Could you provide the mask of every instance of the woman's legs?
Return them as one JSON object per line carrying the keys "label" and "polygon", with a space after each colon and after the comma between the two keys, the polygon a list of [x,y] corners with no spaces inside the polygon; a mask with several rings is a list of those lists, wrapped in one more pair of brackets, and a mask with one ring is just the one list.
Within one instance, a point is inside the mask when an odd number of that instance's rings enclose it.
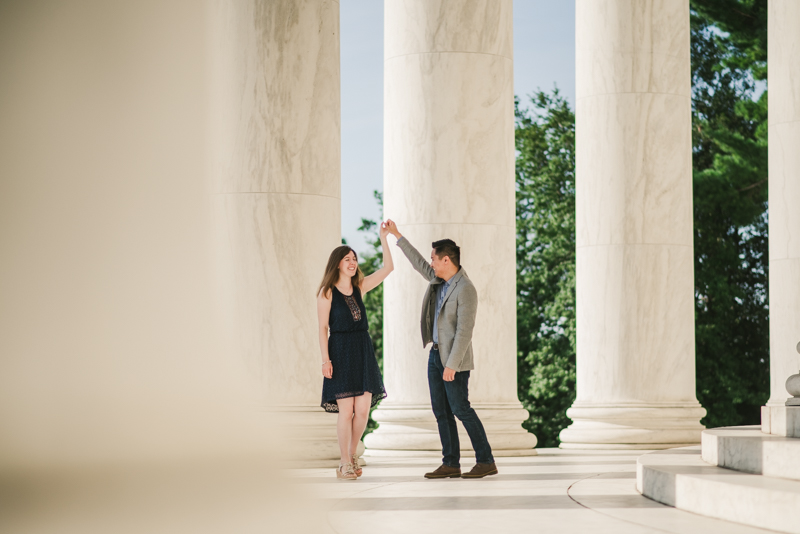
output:
{"label": "woman's legs", "polygon": [[372,395],[370,392],[365,392],[363,395],[353,398],[354,402],[352,426],[349,451],[350,456],[355,455],[358,444],[365,430],[368,421]]}
{"label": "woman's legs", "polygon": [[337,403],[339,410],[337,424],[337,434],[342,464],[351,463],[351,456],[356,453],[358,445],[367,425],[372,395],[369,391],[360,396],[337,399]]}
{"label": "woman's legs", "polygon": [[351,437],[353,433],[354,397],[337,399],[337,404],[339,410],[337,424],[337,434],[341,457],[341,463],[344,465],[351,463],[350,453],[349,453]]}

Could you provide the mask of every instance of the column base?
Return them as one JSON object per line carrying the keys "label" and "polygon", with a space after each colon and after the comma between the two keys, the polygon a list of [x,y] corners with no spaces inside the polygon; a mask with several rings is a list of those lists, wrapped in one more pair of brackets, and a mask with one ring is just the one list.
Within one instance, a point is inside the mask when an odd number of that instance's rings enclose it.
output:
{"label": "column base", "polygon": [[[288,465],[308,467],[337,467],[340,459],[340,452],[337,437],[336,427],[337,415],[323,411],[319,406],[274,406],[268,408],[268,415],[275,423],[284,439],[284,448]],[[364,442],[359,442],[357,453],[360,457],[364,452]]]}
{"label": "column base", "polygon": [[776,399],[771,398],[768,400],[765,406],[769,407],[773,407],[788,406],[787,401],[793,397],[786,396],[775,398]]}
{"label": "column base", "polygon": [[698,403],[682,404],[655,404],[607,405],[576,403],[567,412],[567,416],[573,420],[573,424],[560,432],[561,447],[565,449],[612,449],[625,450],[664,449],[699,444],[704,426],[698,422],[707,412]]}
{"label": "column base", "polygon": [[[441,455],[441,443],[436,422],[429,405],[394,405],[383,403],[373,414],[373,419],[379,423],[379,428],[365,438],[366,451],[364,456],[401,456],[405,454],[418,456],[430,452],[432,457]],[[473,405],[486,431],[493,455],[498,457],[517,456],[532,456],[538,454],[534,448],[537,442],[536,437],[522,428],[520,424],[527,419],[529,414],[520,404],[506,403],[483,403]],[[462,451],[473,451],[470,440],[459,421],[459,438]]]}

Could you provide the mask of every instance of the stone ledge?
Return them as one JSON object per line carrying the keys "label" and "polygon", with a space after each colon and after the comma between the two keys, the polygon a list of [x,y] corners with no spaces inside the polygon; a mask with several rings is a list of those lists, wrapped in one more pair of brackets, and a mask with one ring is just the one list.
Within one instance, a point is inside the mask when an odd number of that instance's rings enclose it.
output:
{"label": "stone ledge", "polygon": [[709,464],[748,473],[761,474],[765,476],[800,480],[800,439],[763,434],[758,426],[744,426],[742,427],[728,427],[703,431],[701,449],[703,461]]}
{"label": "stone ledge", "polygon": [[[442,454],[441,450],[396,450],[366,449],[364,453],[364,457],[375,458],[381,457],[396,458],[420,457],[427,458],[441,458]],[[495,458],[501,457],[505,458],[514,457],[529,457],[538,455],[538,449],[492,449],[492,453]],[[462,448],[462,461],[466,460],[468,462],[474,458],[472,447]]]}
{"label": "stone ledge", "polygon": [[576,401],[566,414],[574,422],[560,432],[561,448],[568,449],[614,449],[643,450],[670,449],[699,443],[703,426],[698,422],[707,412],[697,403],[669,404],[652,403],[604,404],[595,403],[591,404]]}
{"label": "stone ledge", "polygon": [[800,482],[752,474],[742,473],[719,467],[710,466],[702,460],[700,446],[658,451],[640,456],[637,461],[637,491],[658,502],[701,515],[781,532],[800,534]]}
{"label": "stone ledge", "polygon": [[[429,452],[433,455],[441,455],[441,444],[435,419],[429,405],[395,405],[388,403],[382,405],[373,412],[373,417],[379,424],[378,428],[364,438],[368,456],[387,456]],[[520,404],[506,403],[471,403],[483,423],[494,456],[536,456],[537,438],[521,426],[529,414]],[[458,421],[459,437],[462,451],[472,451],[470,440],[462,424]]]}
{"label": "stone ledge", "polygon": [[761,431],[766,434],[796,438],[800,438],[800,406],[762,406],[761,411]]}

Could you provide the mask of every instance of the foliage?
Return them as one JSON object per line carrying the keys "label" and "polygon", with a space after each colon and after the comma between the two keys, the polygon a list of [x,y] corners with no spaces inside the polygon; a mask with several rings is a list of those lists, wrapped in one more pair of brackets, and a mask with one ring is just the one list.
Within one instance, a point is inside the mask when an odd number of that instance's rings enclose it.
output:
{"label": "foliage", "polygon": [[709,413],[702,423],[710,427],[758,423],[759,407],[767,400],[769,384],[769,360],[767,286],[768,265],[767,214],[767,92],[754,101],[756,81],[766,78],[766,0],[693,0],[692,5],[692,68],[696,332],[697,396]]}
{"label": "foliage", "polygon": [[515,101],[517,158],[516,167],[518,389],[519,396],[531,416],[523,426],[536,435],[542,448],[556,446],[558,432],[570,423],[564,414],[575,398],[575,185],[574,163],[575,143],[574,114],[556,89],[551,95],[539,91],[531,97],[532,110],[524,110]]}
{"label": "foliage", "polygon": [[[719,56],[718,66],[740,72],[749,72],[755,80],[766,80],[767,73],[767,0],[691,0],[693,31],[702,27],[713,27],[724,32],[725,52]],[[693,34],[693,44],[700,43],[697,35]]]}

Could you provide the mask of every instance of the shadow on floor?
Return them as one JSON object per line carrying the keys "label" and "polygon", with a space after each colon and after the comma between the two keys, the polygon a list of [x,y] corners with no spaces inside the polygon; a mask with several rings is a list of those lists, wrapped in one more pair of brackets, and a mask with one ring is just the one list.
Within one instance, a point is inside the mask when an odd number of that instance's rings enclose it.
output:
{"label": "shadow on floor", "polygon": [[[476,480],[462,479],[429,480],[424,478],[422,472],[418,475],[410,476],[406,474],[395,476],[385,474],[370,476],[366,467],[363,475],[359,480],[365,483],[425,482],[430,484],[445,483],[497,483],[509,481],[530,481],[567,480],[577,481],[596,476],[608,479],[627,479],[634,480],[636,476],[635,472],[585,473],[553,473],[531,474],[503,474],[502,470],[498,475],[491,476]],[[345,481],[330,477],[304,477],[293,480],[298,484],[357,484],[359,481]]]}
{"label": "shadow on floor", "polygon": [[[637,495],[625,496],[626,495],[614,496],[591,495],[581,496],[581,505],[566,495],[546,495],[544,496],[494,496],[410,497],[372,498],[350,498],[336,502],[335,511],[425,511],[440,510],[444,511],[467,510],[534,510],[557,509],[581,509],[585,507],[593,507],[604,508],[663,508],[663,505]],[[584,503],[593,503],[590,506]]]}

